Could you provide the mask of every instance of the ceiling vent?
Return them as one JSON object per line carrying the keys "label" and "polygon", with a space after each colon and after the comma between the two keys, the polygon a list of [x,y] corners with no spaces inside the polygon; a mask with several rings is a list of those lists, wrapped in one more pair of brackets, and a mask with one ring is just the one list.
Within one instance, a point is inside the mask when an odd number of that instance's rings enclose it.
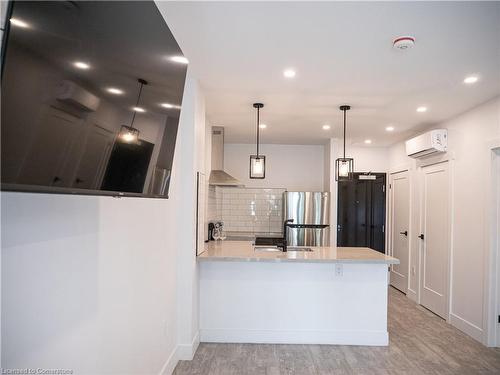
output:
{"label": "ceiling vent", "polygon": [[416,158],[421,158],[433,155],[437,153],[442,153],[447,151],[447,129],[435,129],[411,139],[406,141],[406,152],[409,157]]}

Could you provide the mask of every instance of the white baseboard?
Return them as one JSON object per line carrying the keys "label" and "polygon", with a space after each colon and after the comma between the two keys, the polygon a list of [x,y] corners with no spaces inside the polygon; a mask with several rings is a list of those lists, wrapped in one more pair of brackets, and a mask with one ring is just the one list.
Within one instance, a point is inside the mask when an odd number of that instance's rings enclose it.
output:
{"label": "white baseboard", "polygon": [[200,337],[198,332],[194,338],[191,344],[182,344],[178,345],[172,352],[160,371],[159,375],[171,375],[179,361],[180,360],[192,360],[195,354],[200,342]]}
{"label": "white baseboard", "polygon": [[195,336],[190,344],[179,344],[177,347],[177,356],[178,360],[192,360],[195,354],[200,342],[200,336],[199,331]]}
{"label": "white baseboard", "polygon": [[388,331],[320,331],[306,330],[302,331],[276,330],[261,330],[205,329],[200,329],[200,336],[201,342],[236,343],[264,343],[287,344],[321,344],[344,345],[388,346]]}
{"label": "white baseboard", "polygon": [[177,349],[178,348],[174,348],[174,349],[164,364],[159,374],[160,375],[171,375],[173,372],[178,362]]}
{"label": "white baseboard", "polygon": [[479,342],[484,343],[484,330],[479,327],[458,316],[454,313],[450,313],[450,324],[467,334]]}

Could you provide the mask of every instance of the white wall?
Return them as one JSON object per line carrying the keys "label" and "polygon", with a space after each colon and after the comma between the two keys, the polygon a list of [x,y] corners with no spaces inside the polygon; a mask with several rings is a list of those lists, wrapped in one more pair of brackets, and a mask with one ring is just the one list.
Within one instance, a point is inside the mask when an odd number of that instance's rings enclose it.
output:
{"label": "white wall", "polygon": [[[350,157],[354,158],[354,172],[370,172],[377,173],[375,172],[386,173],[389,169],[389,148],[375,147],[349,147],[348,145],[346,152],[346,157]],[[342,152],[342,147],[338,142],[337,147],[338,152],[336,157],[340,157]]]}
{"label": "white wall", "polygon": [[[390,170],[390,147],[356,146],[351,146],[347,145],[346,150],[346,158],[354,158],[354,172],[361,172],[386,173]],[[326,146],[325,147],[329,148],[333,147],[330,153],[330,161],[333,167],[331,178],[335,180],[335,160],[343,156],[343,147],[341,139],[330,139],[330,147]]]}
{"label": "white wall", "polygon": [[69,196],[19,193],[2,193],[2,364],[8,368],[21,368],[32,367],[73,369],[77,373],[158,373],[169,356],[175,350],[177,337],[175,302],[176,248],[170,245],[177,232],[166,224],[175,222],[175,201],[149,199]]}
{"label": "white wall", "polygon": [[198,331],[198,278],[194,253],[194,187],[197,168],[203,168],[204,142],[204,100],[197,81],[188,75],[174,160],[170,200],[13,193],[1,193],[2,238],[2,366],[6,368],[71,368],[75,373],[148,374],[170,373],[179,358],[186,358],[193,349],[191,345]]}
{"label": "white wall", "polygon": [[178,236],[178,257],[177,280],[178,286],[177,303],[179,338],[179,349],[177,354],[179,359],[188,360],[192,358],[199,342],[198,333],[198,273],[196,259],[196,172],[205,172],[205,103],[203,94],[197,80],[188,76],[183,101],[180,123],[180,128],[183,129],[178,139],[178,144],[182,149],[190,150],[177,155],[174,161],[179,169],[179,183],[176,190],[179,206],[176,214],[178,218],[177,226]]}
{"label": "white wall", "polygon": [[[489,250],[488,239],[488,211],[491,204],[488,200],[487,190],[491,179],[491,142],[500,139],[500,98],[496,98],[456,118],[438,125],[435,128],[448,128],[450,168],[452,184],[450,191],[452,202],[451,300],[450,311],[450,322],[476,339],[486,342],[486,317],[484,307],[486,295],[486,275]],[[417,164],[404,155],[404,143],[399,143],[390,149],[391,169],[400,169],[401,165],[411,169],[412,198],[413,216],[411,233],[418,233],[418,203],[419,199],[418,188],[418,175]],[[419,248],[412,242],[411,265],[418,269]],[[413,280],[413,287],[417,288],[418,280]]]}
{"label": "white wall", "polygon": [[324,169],[324,147],[321,145],[291,145],[263,144],[260,148],[262,154],[266,156],[266,178],[262,180],[251,180],[249,177],[249,156],[255,153],[255,145],[251,144],[225,144],[224,151],[224,168],[226,172],[237,178],[247,187],[286,188],[290,191],[323,191],[324,187],[323,179]]}
{"label": "white wall", "polygon": [[332,166],[330,161],[331,157],[331,140],[328,140],[326,144],[324,146],[324,158],[323,165],[324,169],[323,182],[324,186],[323,190],[326,191],[331,191],[331,187],[330,185],[332,176],[331,172],[331,168]]}

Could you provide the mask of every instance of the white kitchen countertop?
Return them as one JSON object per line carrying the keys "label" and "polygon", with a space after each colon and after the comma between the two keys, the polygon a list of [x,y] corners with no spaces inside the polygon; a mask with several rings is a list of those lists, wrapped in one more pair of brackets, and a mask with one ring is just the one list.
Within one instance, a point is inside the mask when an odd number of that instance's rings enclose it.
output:
{"label": "white kitchen countertop", "polygon": [[280,252],[254,251],[253,241],[210,241],[207,245],[206,250],[197,257],[198,261],[228,261],[251,262],[275,262],[328,263],[351,263],[374,264],[399,264],[399,260],[395,258],[365,247],[309,247],[314,251],[287,251],[286,253]]}

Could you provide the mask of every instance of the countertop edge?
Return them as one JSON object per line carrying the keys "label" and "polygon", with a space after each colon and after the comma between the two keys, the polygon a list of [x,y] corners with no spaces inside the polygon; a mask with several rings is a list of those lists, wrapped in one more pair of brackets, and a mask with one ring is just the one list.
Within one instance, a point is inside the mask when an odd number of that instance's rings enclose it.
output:
{"label": "countertop edge", "polygon": [[379,260],[369,260],[347,259],[304,259],[282,258],[267,258],[233,257],[219,257],[197,256],[197,261],[202,262],[254,262],[277,263],[333,263],[356,264],[384,264],[389,265],[396,264],[396,265],[401,263],[396,259],[394,260],[391,259],[387,260],[383,259]]}

